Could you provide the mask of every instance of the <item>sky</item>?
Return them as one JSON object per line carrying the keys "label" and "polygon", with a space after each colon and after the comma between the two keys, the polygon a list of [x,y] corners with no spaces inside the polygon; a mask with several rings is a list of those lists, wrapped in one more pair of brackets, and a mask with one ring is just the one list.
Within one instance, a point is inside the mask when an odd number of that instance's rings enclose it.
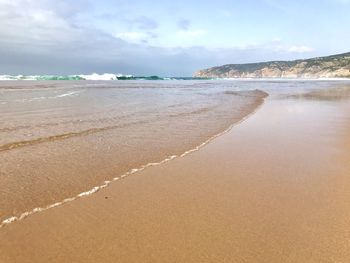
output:
{"label": "sky", "polygon": [[0,0],[0,74],[67,74],[116,73],[137,75],[180,76],[191,76],[196,70],[224,64],[247,63],[276,60],[288,60],[350,52],[350,0],[217,0],[213,1],[167,0],[140,1],[100,0]]}

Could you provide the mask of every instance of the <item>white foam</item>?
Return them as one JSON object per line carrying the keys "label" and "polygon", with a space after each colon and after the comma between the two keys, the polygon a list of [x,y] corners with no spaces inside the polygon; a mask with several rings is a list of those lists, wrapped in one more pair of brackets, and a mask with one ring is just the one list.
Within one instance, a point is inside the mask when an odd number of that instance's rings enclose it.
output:
{"label": "white foam", "polygon": [[80,77],[86,80],[117,80],[117,75],[115,74],[106,73],[99,75],[101,74],[94,73],[93,74],[87,75],[77,75]]}
{"label": "white foam", "polygon": [[76,94],[83,92],[81,91],[70,91],[72,92],[68,92],[60,95],[58,95],[51,98],[60,98],[69,96],[78,95]]}
{"label": "white foam", "polygon": [[[13,100],[12,102],[20,103],[29,102],[40,101],[50,99],[57,99],[66,97],[75,96],[85,91],[83,90],[73,90],[75,91],[70,91],[65,93],[54,96],[45,96],[28,98]],[[0,104],[6,104],[10,101],[6,101],[4,102],[0,102]]]}
{"label": "white foam", "polygon": [[13,222],[19,219],[15,216],[11,216],[13,217],[8,218],[4,220],[3,220],[1,225],[4,224],[8,224]]}
{"label": "white foam", "polygon": [[86,80],[118,80],[118,77],[125,77],[130,78],[134,76],[130,75],[116,74],[110,73],[106,73],[102,74],[92,73],[94,74],[84,75],[76,75]]}
{"label": "white foam", "polygon": [[84,80],[117,80],[119,76],[120,77],[125,77],[130,78],[134,76],[130,75],[116,74],[110,73],[106,73],[100,74],[95,73],[91,74],[71,75],[61,75],[63,76],[57,75],[0,75],[0,81],[5,80],[58,80],[73,80],[78,77],[79,77]]}
{"label": "white foam", "polygon": [[91,189],[85,192],[83,192],[77,195],[77,197],[81,197],[89,195],[94,193],[98,191],[103,185],[94,187]]}

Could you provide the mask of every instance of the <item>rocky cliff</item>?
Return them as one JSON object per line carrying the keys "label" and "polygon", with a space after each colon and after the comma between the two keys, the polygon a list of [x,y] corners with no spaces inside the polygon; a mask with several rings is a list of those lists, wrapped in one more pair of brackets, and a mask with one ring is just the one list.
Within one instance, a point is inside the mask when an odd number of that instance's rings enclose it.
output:
{"label": "rocky cliff", "polygon": [[346,53],[324,57],[320,57],[302,60],[286,61],[277,61],[243,64],[231,64],[205,69],[197,71],[194,75],[194,77],[216,78],[350,78],[350,53]]}

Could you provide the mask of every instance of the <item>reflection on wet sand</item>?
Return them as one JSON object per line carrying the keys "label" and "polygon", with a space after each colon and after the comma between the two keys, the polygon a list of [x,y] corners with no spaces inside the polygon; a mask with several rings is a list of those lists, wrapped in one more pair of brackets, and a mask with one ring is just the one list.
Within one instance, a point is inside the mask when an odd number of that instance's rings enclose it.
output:
{"label": "reflection on wet sand", "polygon": [[331,101],[344,100],[348,100],[350,97],[350,88],[349,84],[344,86],[327,89],[321,89],[317,90],[309,91],[305,93],[295,94],[286,97],[297,99],[303,99],[316,100],[314,101],[320,100]]}

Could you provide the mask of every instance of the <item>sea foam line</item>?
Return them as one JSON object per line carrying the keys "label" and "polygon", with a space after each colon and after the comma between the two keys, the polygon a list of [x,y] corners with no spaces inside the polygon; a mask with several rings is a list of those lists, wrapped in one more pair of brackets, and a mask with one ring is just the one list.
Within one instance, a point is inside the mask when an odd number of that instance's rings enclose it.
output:
{"label": "sea foam line", "polygon": [[56,207],[83,197],[88,196],[94,193],[95,193],[111,184],[113,181],[117,181],[137,172],[141,171],[148,167],[162,164],[176,158],[179,156],[173,155],[159,162],[148,163],[148,164],[140,166],[139,168],[134,168],[119,176],[112,179],[113,180],[108,180],[104,181],[104,183],[98,186],[96,186],[87,191],[80,193],[73,197],[67,198],[59,202],[43,207],[39,207],[35,208],[30,211],[27,211],[23,213],[18,216],[12,216],[2,221],[0,225],[0,228],[3,227],[8,224],[12,223],[16,221],[19,221],[27,217],[36,213],[40,212]]}
{"label": "sea foam line", "polygon": [[18,99],[11,101],[1,101],[0,104],[6,104],[10,102],[20,103],[27,102],[40,101],[48,99],[55,99],[78,95],[78,94],[83,92],[83,90],[74,90],[76,91],[72,91],[61,94],[54,96],[47,96],[36,97],[30,98]]}
{"label": "sea foam line", "polygon": [[235,126],[245,121],[251,116],[257,112],[260,108],[265,100],[265,98],[263,98],[261,103],[251,112],[238,121],[232,124],[225,130],[211,137],[202,143],[195,147],[187,151],[180,155],[172,155],[166,158],[159,162],[154,162],[143,165],[138,168],[134,168],[119,176],[115,177],[110,180],[106,180],[103,184],[91,188],[90,190],[80,193],[73,197],[67,198],[59,202],[54,203],[44,207],[38,207],[33,209],[29,211],[24,212],[17,216],[12,216],[6,219],[1,222],[0,227],[1,228],[5,226],[14,222],[22,220],[34,214],[56,207],[63,205],[66,203],[91,195],[108,186],[113,182],[120,180],[130,175],[134,174],[152,166],[157,166],[165,163],[177,158],[182,158],[190,154],[199,150],[206,145],[215,139],[225,134],[231,130]]}

